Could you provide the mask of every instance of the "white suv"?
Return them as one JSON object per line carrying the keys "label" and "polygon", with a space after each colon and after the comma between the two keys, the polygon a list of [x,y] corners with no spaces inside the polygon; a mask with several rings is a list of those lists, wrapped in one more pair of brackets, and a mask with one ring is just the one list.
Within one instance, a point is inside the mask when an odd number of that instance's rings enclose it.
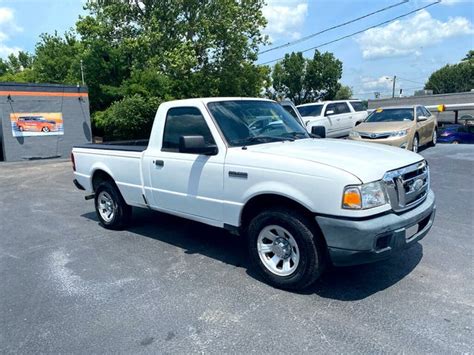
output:
{"label": "white suv", "polygon": [[340,137],[347,136],[352,129],[359,123],[363,121],[369,115],[362,102],[357,100],[341,100],[339,101],[329,101],[299,105],[297,108],[303,118],[305,124],[308,132],[317,134],[323,137]]}

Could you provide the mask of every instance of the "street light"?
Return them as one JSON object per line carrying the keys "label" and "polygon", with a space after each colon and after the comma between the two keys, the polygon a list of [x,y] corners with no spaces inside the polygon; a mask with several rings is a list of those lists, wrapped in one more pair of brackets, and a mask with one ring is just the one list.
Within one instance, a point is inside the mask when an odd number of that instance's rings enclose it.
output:
{"label": "street light", "polygon": [[396,74],[395,76],[394,74],[393,79],[390,77],[386,76],[385,79],[388,80],[392,80],[393,83],[392,88],[392,98],[396,97],[395,96],[395,92],[396,78]]}

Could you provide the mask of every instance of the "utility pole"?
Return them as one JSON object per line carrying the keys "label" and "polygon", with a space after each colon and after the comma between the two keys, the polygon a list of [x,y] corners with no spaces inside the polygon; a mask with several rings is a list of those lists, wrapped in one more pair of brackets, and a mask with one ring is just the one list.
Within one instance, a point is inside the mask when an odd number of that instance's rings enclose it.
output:
{"label": "utility pole", "polygon": [[81,74],[82,82],[82,86],[85,86],[84,74],[83,65],[83,61],[81,58],[80,63]]}
{"label": "utility pole", "polygon": [[396,79],[396,75],[394,75],[393,78],[392,94],[392,98],[396,97],[395,96],[395,91]]}

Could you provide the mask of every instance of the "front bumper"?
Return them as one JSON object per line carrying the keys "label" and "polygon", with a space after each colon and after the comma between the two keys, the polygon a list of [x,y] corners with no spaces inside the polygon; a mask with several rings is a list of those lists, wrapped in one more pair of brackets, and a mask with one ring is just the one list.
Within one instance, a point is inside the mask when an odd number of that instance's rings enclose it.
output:
{"label": "front bumper", "polygon": [[353,140],[361,142],[366,142],[383,144],[398,147],[409,149],[411,150],[412,148],[413,135],[409,134],[407,136],[399,137],[393,137],[377,139],[372,139],[357,137],[350,137],[351,140]]}
{"label": "front bumper", "polygon": [[[436,209],[434,192],[430,191],[425,201],[413,209],[402,214],[392,213],[369,219],[359,220],[344,219],[335,217],[317,216],[316,220],[325,238],[332,263],[336,266],[344,266],[368,263],[387,258],[393,254],[410,246],[423,238],[431,229],[435,216]],[[412,236],[406,237],[407,229],[418,224],[418,228]]]}

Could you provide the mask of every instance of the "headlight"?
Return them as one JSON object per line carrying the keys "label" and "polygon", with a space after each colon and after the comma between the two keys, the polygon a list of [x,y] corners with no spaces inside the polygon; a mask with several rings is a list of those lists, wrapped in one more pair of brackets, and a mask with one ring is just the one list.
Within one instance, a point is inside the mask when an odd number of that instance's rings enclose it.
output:
{"label": "headlight", "polygon": [[386,196],[385,187],[381,181],[355,186],[347,186],[344,190],[343,197],[342,208],[347,209],[367,209],[377,207],[385,204],[388,202]]}
{"label": "headlight", "polygon": [[349,136],[352,137],[360,137],[360,136],[359,132],[355,131],[351,130],[353,131],[350,131]]}
{"label": "headlight", "polygon": [[407,135],[409,130],[407,129],[398,131],[392,132],[390,132],[390,137],[403,137]]}

